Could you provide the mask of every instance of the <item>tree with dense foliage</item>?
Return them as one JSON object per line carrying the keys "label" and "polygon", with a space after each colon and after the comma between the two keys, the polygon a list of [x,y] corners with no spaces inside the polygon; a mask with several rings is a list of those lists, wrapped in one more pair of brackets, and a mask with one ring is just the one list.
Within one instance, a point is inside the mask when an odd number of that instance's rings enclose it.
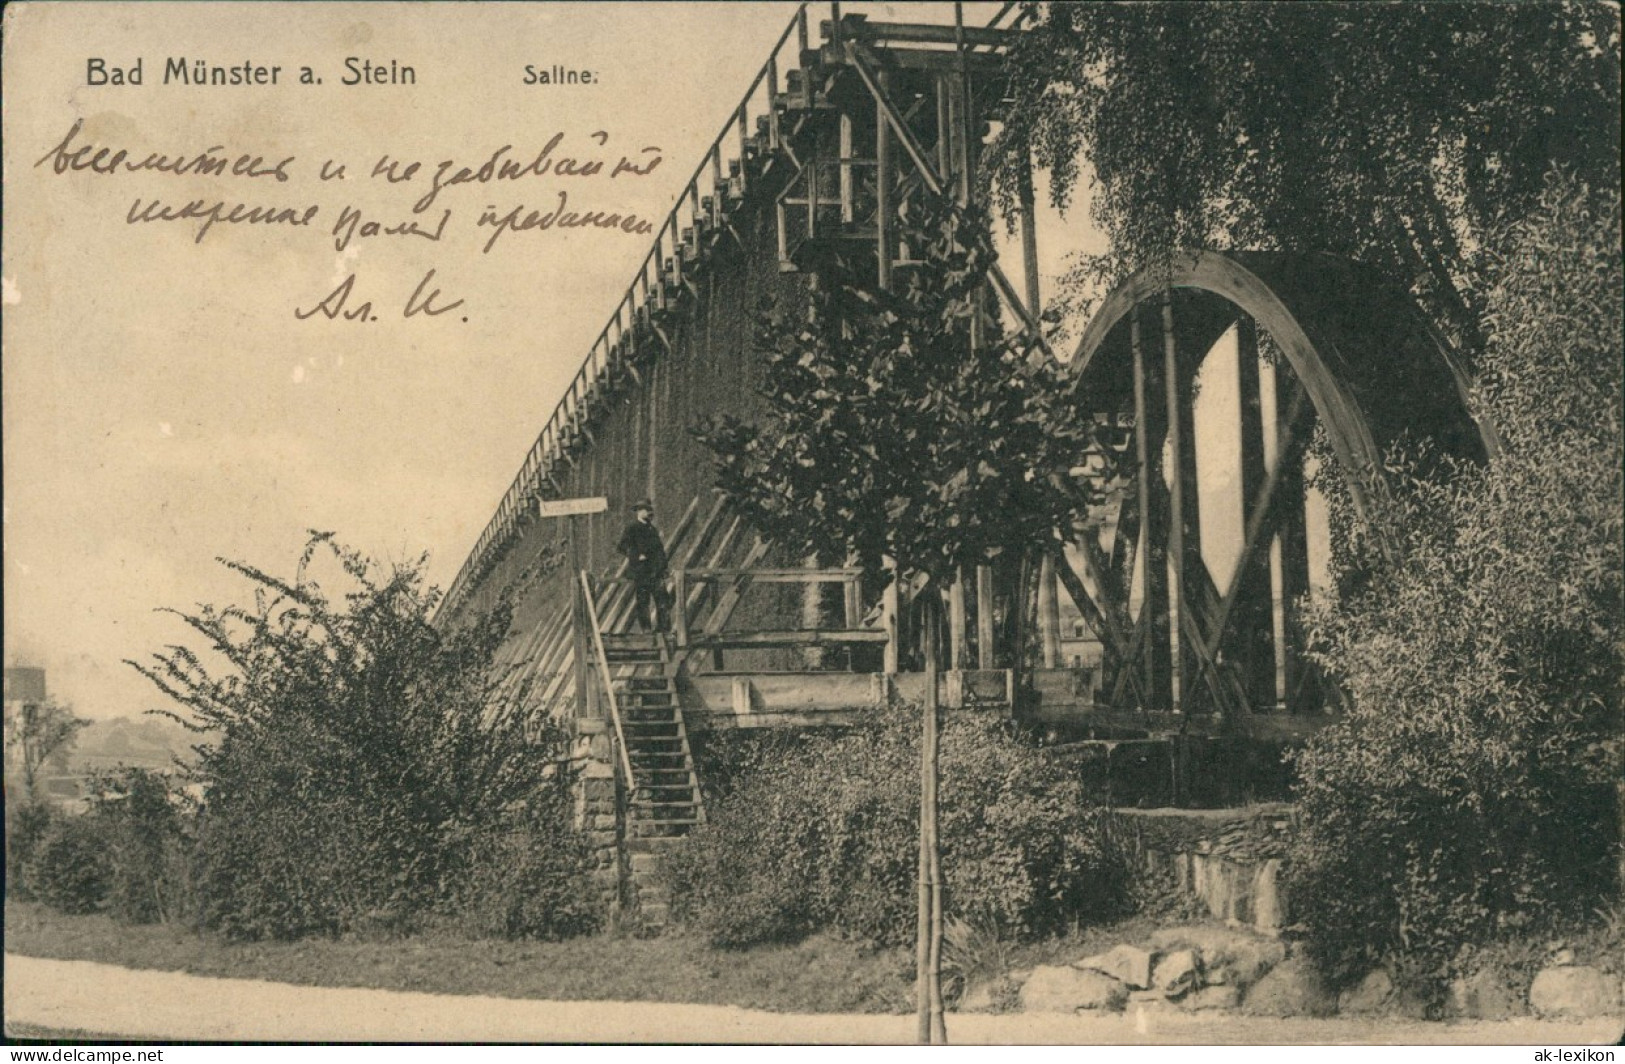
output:
{"label": "tree with dense foliage", "polygon": [[1537,203],[1547,171],[1558,165],[1599,189],[1619,186],[1620,28],[1618,5],[1579,0],[1537,3],[1101,3],[1036,5],[1031,29],[1015,45],[1008,64],[1014,98],[990,153],[987,176],[1001,195],[1013,198],[1030,155],[1051,173],[1050,190],[1058,207],[1068,205],[1083,174],[1090,176],[1093,220],[1111,239],[1106,255],[1084,262],[1084,275],[1110,284],[1185,247],[1302,250],[1339,254],[1369,263],[1410,289],[1470,359],[1484,337],[1489,240],[1501,217],[1522,217]]}
{"label": "tree with dense foliage", "polygon": [[[205,737],[189,775],[205,791],[196,874],[205,922],[237,936],[281,938],[409,926],[429,910],[480,908],[482,884],[506,891],[556,890],[558,883],[513,883],[512,868],[492,865],[513,838],[554,853],[551,865],[531,867],[570,882],[559,894],[579,900],[526,929],[503,925],[508,933],[553,935],[583,930],[596,920],[580,841],[570,829],[570,792],[562,736],[554,726],[527,721],[497,698],[492,658],[508,627],[505,610],[449,632],[428,623],[438,595],[422,586],[422,562],[383,568],[323,535],[313,537],[291,582],[242,563],[225,563],[256,585],[255,605],[178,614],[207,642],[210,660],[178,645],[135,667],[181,706],[176,718]],[[335,559],[347,590],[331,597],[306,573],[319,551]]]}
{"label": "tree with dense foliage", "polygon": [[1485,467],[1459,467],[1451,478],[1416,479],[1397,467],[1399,489],[1352,529],[1348,561],[1361,572],[1357,593],[1313,611],[1320,663],[1346,694],[1348,715],[1313,738],[1298,758],[1302,830],[1293,858],[1312,945],[1336,974],[1352,976],[1395,955],[1419,962],[1422,976],[1444,976],[1459,946],[1510,932],[1548,933],[1618,896],[1622,756],[1625,592],[1625,438],[1622,434],[1622,291],[1619,192],[1597,196],[1570,176],[1550,179],[1537,211],[1494,240],[1496,283],[1487,296],[1488,343],[1482,359],[1478,401],[1497,427],[1501,448]]}
{"label": "tree with dense foliage", "polygon": [[766,420],[749,425],[727,415],[704,422],[698,431],[718,457],[718,485],[761,531],[799,555],[815,554],[837,565],[854,556],[872,571],[890,557],[902,574],[923,573],[946,583],[957,571],[1004,556],[1018,545],[1043,542],[1071,524],[1090,502],[1090,486],[1068,474],[1092,438],[1093,424],[1078,412],[1076,385],[1061,367],[1029,351],[1020,338],[1000,336],[996,319],[988,319],[982,345],[972,348],[973,306],[993,255],[981,214],[920,195],[906,204],[899,234],[920,260],[900,272],[889,291],[879,289],[872,275],[833,260],[819,265],[805,304],[781,306],[765,316],[757,341],[765,360]]}

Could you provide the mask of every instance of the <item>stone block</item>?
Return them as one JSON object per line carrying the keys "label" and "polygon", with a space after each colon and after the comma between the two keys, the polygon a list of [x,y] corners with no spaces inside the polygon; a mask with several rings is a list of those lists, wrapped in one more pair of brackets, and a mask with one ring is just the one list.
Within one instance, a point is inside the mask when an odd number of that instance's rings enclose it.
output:
{"label": "stone block", "polygon": [[1453,1015],[1464,1019],[1502,1020],[1525,1016],[1529,1010],[1524,994],[1508,983],[1502,975],[1490,969],[1479,969],[1467,977],[1454,979],[1450,986],[1450,1007]]}
{"label": "stone block", "polygon": [[1186,948],[1172,951],[1158,958],[1153,966],[1152,984],[1155,989],[1170,997],[1175,997],[1199,986],[1201,982],[1201,966],[1199,954],[1193,949]]}
{"label": "stone block", "polygon": [[616,828],[617,822],[615,817],[611,814],[600,814],[593,815],[591,822],[591,828],[595,830],[606,831],[612,831]]}
{"label": "stone block", "polygon": [[1394,995],[1394,984],[1388,972],[1380,967],[1371,971],[1356,985],[1344,991],[1338,998],[1338,1009],[1341,1014],[1366,1015],[1384,1011],[1390,1003]]}
{"label": "stone block", "polygon": [[1083,1010],[1120,1011],[1127,1001],[1128,989],[1121,981],[1099,971],[1059,966],[1041,966],[1035,968],[1022,986],[1019,997],[1022,1010],[1028,1012],[1071,1012]]}
{"label": "stone block", "polygon": [[1324,1017],[1336,1014],[1338,1005],[1336,997],[1326,986],[1320,974],[1303,957],[1292,957],[1271,968],[1245,995],[1243,1011],[1251,1015],[1279,1017]]}
{"label": "stone block", "polygon": [[1589,966],[1558,966],[1545,968],[1537,974],[1529,991],[1529,1004],[1539,1016],[1582,1018],[1611,1017],[1620,1014],[1620,977]]}
{"label": "stone block", "polygon": [[963,1013],[987,1013],[996,1012],[1006,1005],[1016,990],[1016,983],[1008,975],[970,983],[961,997],[955,1011]]}
{"label": "stone block", "polygon": [[1134,989],[1149,989],[1152,985],[1152,966],[1155,956],[1152,952],[1127,944],[1120,944],[1105,953],[1087,957],[1073,963],[1074,968],[1102,972]]}
{"label": "stone block", "polygon": [[1213,985],[1194,990],[1179,1000],[1180,1008],[1191,1011],[1233,1010],[1239,1006],[1241,999],[1241,988],[1234,985]]}
{"label": "stone block", "polygon": [[1204,983],[1248,987],[1286,958],[1286,947],[1278,940],[1240,929],[1195,925],[1159,929],[1150,936],[1150,946],[1160,952],[1191,948],[1199,954]]}

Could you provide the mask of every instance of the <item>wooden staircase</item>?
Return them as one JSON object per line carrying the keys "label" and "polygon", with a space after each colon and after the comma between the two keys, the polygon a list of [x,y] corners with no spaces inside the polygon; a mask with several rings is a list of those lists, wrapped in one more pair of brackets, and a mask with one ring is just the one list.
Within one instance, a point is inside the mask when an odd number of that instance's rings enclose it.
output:
{"label": "wooden staircase", "polygon": [[658,930],[666,924],[668,897],[658,875],[661,853],[679,842],[692,828],[705,822],[704,806],[676,684],[676,670],[669,641],[663,633],[599,633],[604,665],[597,675],[609,677],[611,710],[618,716],[630,773],[626,843],[639,916],[645,930]]}

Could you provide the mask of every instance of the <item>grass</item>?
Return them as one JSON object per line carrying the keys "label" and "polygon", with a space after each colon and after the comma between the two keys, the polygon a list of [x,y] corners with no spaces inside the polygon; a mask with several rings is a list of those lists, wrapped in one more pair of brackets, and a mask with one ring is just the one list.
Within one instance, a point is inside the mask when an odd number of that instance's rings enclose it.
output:
{"label": "grass", "polygon": [[[369,988],[524,999],[644,1001],[726,1005],[785,1012],[910,1013],[913,1009],[913,958],[911,950],[868,951],[826,934],[799,943],[734,951],[714,949],[696,937],[674,932],[652,940],[606,935],[555,943],[515,942],[435,934],[377,941],[234,942],[170,925],[122,925],[103,915],[67,916],[35,903],[7,900],[5,907],[5,951],[43,958],[93,961],[132,968],[182,972],[207,977],[255,979],[304,985]],[[1143,940],[1160,922],[1144,916],[1084,929],[1041,942],[997,945],[999,966],[1012,970],[1069,962],[1121,942]]]}
{"label": "grass", "polygon": [[721,952],[680,933],[652,939],[600,936],[556,943],[477,940],[435,933],[387,941],[306,940],[282,943],[238,943],[168,925],[120,925],[104,915],[69,916],[35,904],[7,900],[5,908],[6,952],[45,958],[80,960],[214,977],[257,979],[304,985],[371,988],[526,999],[644,1001],[733,1005],[764,1010],[803,1012],[906,1012],[912,1009],[912,955],[905,951],[865,951],[832,937],[818,936],[796,945]]}

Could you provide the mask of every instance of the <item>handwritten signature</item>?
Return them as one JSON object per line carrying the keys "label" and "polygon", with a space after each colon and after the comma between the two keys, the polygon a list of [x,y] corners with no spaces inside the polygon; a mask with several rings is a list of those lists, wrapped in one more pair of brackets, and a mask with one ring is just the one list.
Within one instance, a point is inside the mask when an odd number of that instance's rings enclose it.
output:
{"label": "handwritten signature", "polygon": [[[358,276],[352,272],[336,287],[317,303],[307,308],[295,308],[294,315],[298,320],[307,320],[319,315],[329,320],[342,320],[356,322],[376,322],[380,320],[371,298],[352,305]],[[401,314],[403,320],[418,316],[435,317],[449,313],[465,304],[465,300],[460,298],[450,302],[443,302],[442,288],[429,288],[437,272],[430,268],[405,302]]]}

